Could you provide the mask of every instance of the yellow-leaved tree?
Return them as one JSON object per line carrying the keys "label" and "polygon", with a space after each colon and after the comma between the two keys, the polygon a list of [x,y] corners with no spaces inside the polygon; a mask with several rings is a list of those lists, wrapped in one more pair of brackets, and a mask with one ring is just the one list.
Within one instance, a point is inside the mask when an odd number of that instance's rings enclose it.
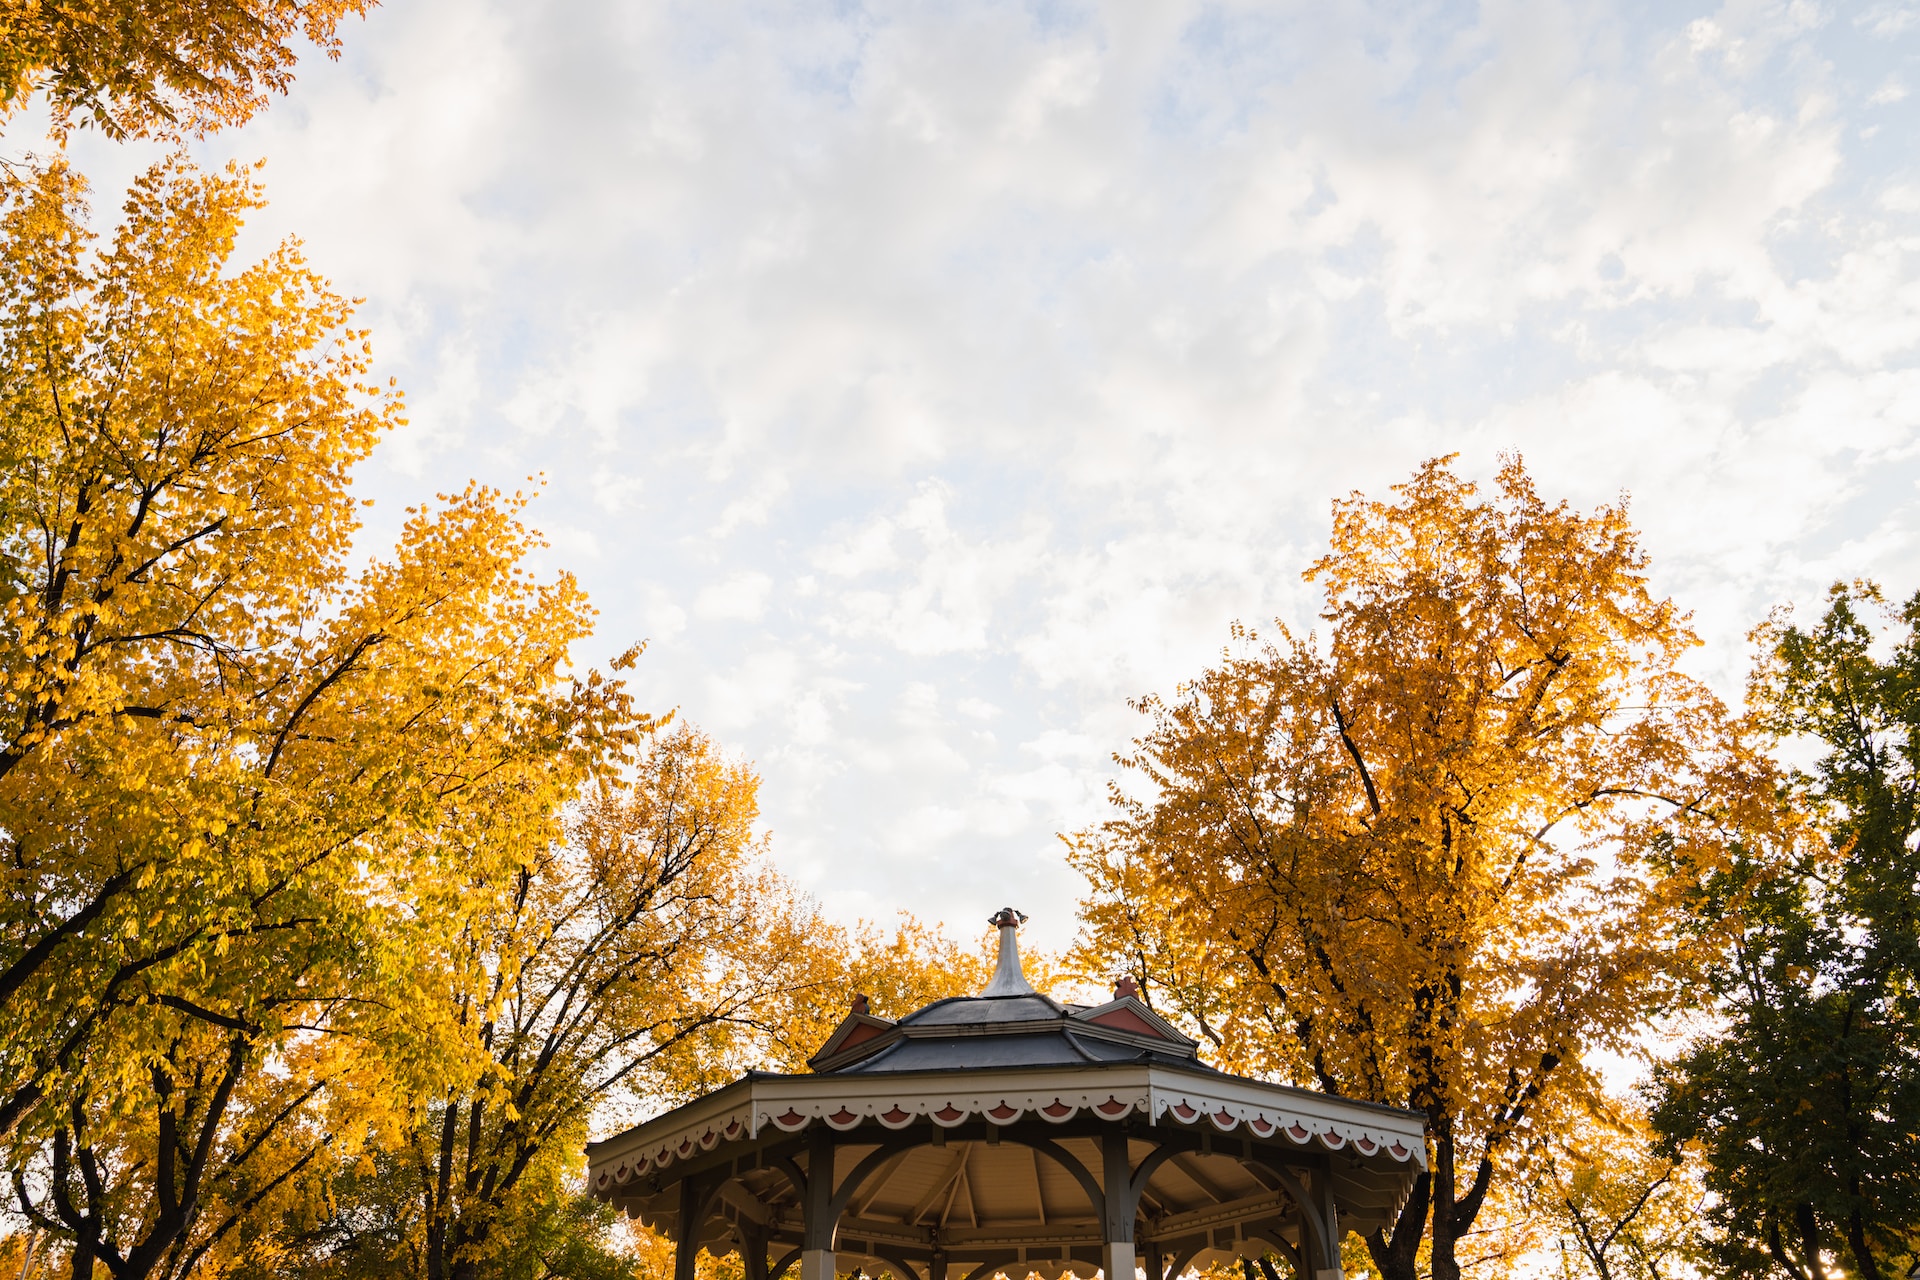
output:
{"label": "yellow-leaved tree", "polygon": [[516,1269],[509,1262],[535,1243],[527,1228],[552,1206],[580,1165],[590,1123],[606,1102],[638,1096],[655,1105],[678,1101],[724,1071],[735,1042],[769,994],[803,981],[809,940],[787,907],[792,896],[766,864],[757,827],[757,779],[746,764],[729,759],[702,733],[684,724],[653,741],[625,776],[608,779],[573,810],[564,838],[529,850],[508,893],[470,918],[443,953],[444,999],[473,1040],[479,1069],[426,1100],[412,1115],[403,1166],[416,1172],[405,1216],[418,1224],[408,1247],[414,1272],[435,1280],[466,1280]]}
{"label": "yellow-leaved tree", "polygon": [[582,1198],[578,1180],[591,1127],[605,1132],[729,1082],[750,1068],[799,1071],[841,1018],[855,990],[902,1011],[985,980],[982,961],[908,919],[893,932],[835,927],[767,864],[765,836],[756,828],[758,777],[699,731],[683,724],[654,738],[627,770],[605,776],[569,812],[564,839],[529,848],[504,895],[472,883],[478,908],[420,964],[435,974],[438,1001],[472,1049],[470,1072],[424,1083],[393,1144],[336,1178],[322,1211],[303,1223],[291,1269],[318,1280],[403,1273],[435,1280],[538,1273],[564,1255],[568,1275],[628,1269],[605,1230],[607,1213]]}
{"label": "yellow-leaved tree", "polygon": [[252,266],[231,262],[236,232],[260,194],[244,170],[204,176],[177,158],[153,168],[133,186],[118,233],[96,249],[80,180],[60,165],[9,174],[0,190],[0,966],[0,1134],[21,1212],[60,1242],[76,1278],[181,1275],[259,1239],[255,1226],[331,1151],[352,1148],[382,1121],[382,1057],[457,1075],[467,1049],[437,1021],[414,958],[473,906],[458,884],[507,884],[518,851],[552,838],[560,806],[593,769],[621,758],[644,725],[617,683],[562,675],[570,644],[588,632],[589,607],[569,576],[535,581],[522,563],[539,540],[516,519],[517,502],[476,487],[410,514],[392,556],[355,567],[349,472],[399,416],[398,395],[368,383],[366,335],[348,327],[351,310],[285,244]]}
{"label": "yellow-leaved tree", "polygon": [[1560,1127],[1599,1087],[1583,1056],[1595,1046],[1627,1051],[1649,1018],[1678,998],[1689,957],[1676,929],[1684,881],[1741,834],[1762,839],[1772,818],[1769,776],[1713,696],[1678,666],[1694,637],[1676,606],[1649,593],[1645,558],[1622,505],[1585,512],[1541,499],[1518,459],[1507,460],[1488,499],[1440,459],[1428,462],[1386,502],[1355,495],[1336,504],[1330,550],[1307,573],[1325,587],[1325,641],[1281,631],[1271,643],[1236,628],[1234,648],[1170,699],[1139,702],[1151,725],[1120,762],[1145,785],[1140,796],[1115,788],[1113,819],[1077,837],[1070,857],[1091,883],[1083,908],[1085,964],[1131,968],[1156,1007],[1206,1037],[1225,1067],[1422,1111],[1429,1129],[1428,1164],[1393,1227],[1365,1241],[1386,1280],[1456,1280],[1466,1239],[1527,1143]]}
{"label": "yellow-leaved tree", "polygon": [[1554,1232],[1559,1274],[1567,1280],[1673,1280],[1697,1274],[1707,1198],[1697,1161],[1666,1157],[1657,1151],[1657,1139],[1638,1105],[1622,1103],[1578,1120],[1538,1153],[1540,1175],[1528,1192],[1534,1214]]}
{"label": "yellow-leaved tree", "polygon": [[294,46],[301,39],[337,57],[337,27],[342,16],[364,13],[376,0],[0,0],[0,122],[40,90],[48,94],[56,127],[63,130],[77,118],[116,138],[180,126],[203,132],[246,121],[272,93],[286,93],[297,56]]}

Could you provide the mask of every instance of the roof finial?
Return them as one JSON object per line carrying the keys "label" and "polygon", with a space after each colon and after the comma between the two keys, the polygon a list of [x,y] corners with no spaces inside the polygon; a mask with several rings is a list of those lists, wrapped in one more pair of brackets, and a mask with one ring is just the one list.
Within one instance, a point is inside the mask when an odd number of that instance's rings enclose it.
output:
{"label": "roof finial", "polygon": [[1005,906],[988,921],[999,929],[999,946],[997,966],[989,985],[980,993],[981,997],[996,997],[1030,995],[1038,994],[1024,978],[1017,941],[1017,928],[1029,918],[1014,908]]}

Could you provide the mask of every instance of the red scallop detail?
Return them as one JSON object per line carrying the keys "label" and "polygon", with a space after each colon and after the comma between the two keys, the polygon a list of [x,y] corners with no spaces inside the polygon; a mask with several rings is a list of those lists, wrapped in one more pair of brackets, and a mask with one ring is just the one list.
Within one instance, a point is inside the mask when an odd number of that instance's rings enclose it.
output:
{"label": "red scallop detail", "polygon": [[1249,1127],[1259,1136],[1266,1136],[1275,1131],[1275,1125],[1263,1117],[1256,1117],[1249,1122]]}
{"label": "red scallop detail", "polygon": [[616,1167],[615,1176],[623,1182],[628,1174],[628,1166],[624,1161]]}
{"label": "red scallop detail", "polygon": [[1094,1109],[1105,1115],[1116,1116],[1123,1113],[1129,1109],[1129,1104],[1120,1101],[1111,1095],[1105,1103],[1099,1104]]}
{"label": "red scallop detail", "polygon": [[985,1114],[996,1121],[1007,1122],[1017,1117],[1020,1113],[1018,1109],[1012,1108],[1003,1102],[987,1110]]}
{"label": "red scallop detail", "polygon": [[663,1166],[670,1161],[672,1154],[671,1148],[667,1146],[663,1146],[655,1156],[654,1160],[656,1164]]}
{"label": "red scallop detail", "polygon": [[609,1173],[602,1169],[596,1180],[596,1185],[603,1187],[607,1186],[611,1179]]}
{"label": "red scallop detail", "polygon": [[725,1135],[730,1138],[737,1136],[741,1130],[742,1126],[739,1119],[735,1118],[729,1122],[725,1130]]}
{"label": "red scallop detail", "polygon": [[1403,1159],[1409,1154],[1409,1150],[1397,1141],[1390,1146],[1389,1151],[1398,1158]]}
{"label": "red scallop detail", "polygon": [[1319,1135],[1322,1143],[1328,1147],[1336,1149],[1345,1145],[1345,1138],[1330,1130]]}
{"label": "red scallop detail", "polygon": [[805,1117],[790,1108],[787,1112],[777,1118],[777,1122],[784,1127],[791,1127],[804,1121]]}
{"label": "red scallop detail", "polygon": [[1365,1154],[1371,1154],[1378,1150],[1377,1144],[1369,1138],[1362,1136],[1354,1140],[1354,1145]]}
{"label": "red scallop detail", "polygon": [[858,1115],[850,1111],[843,1106],[838,1111],[827,1117],[830,1123],[840,1126],[846,1126],[858,1120]]}
{"label": "red scallop detail", "polygon": [[1055,1118],[1062,1118],[1072,1114],[1075,1108],[1064,1104],[1056,1098],[1053,1102],[1040,1109],[1044,1115]]}
{"label": "red scallop detail", "polygon": [[911,1113],[902,1109],[896,1104],[888,1111],[880,1115],[881,1120],[890,1124],[900,1124],[911,1118]]}
{"label": "red scallop detail", "polygon": [[1285,1131],[1298,1142],[1305,1142],[1311,1135],[1309,1131],[1296,1122]]}
{"label": "red scallop detail", "polygon": [[1237,1123],[1236,1118],[1223,1109],[1213,1115],[1212,1119],[1217,1126],[1223,1129],[1230,1129]]}
{"label": "red scallop detail", "polygon": [[964,1118],[967,1113],[957,1110],[949,1103],[939,1111],[932,1113],[935,1117],[948,1123],[954,1123]]}
{"label": "red scallop detail", "polygon": [[1196,1109],[1184,1103],[1175,1105],[1172,1110],[1182,1121],[1191,1121],[1200,1114]]}
{"label": "red scallop detail", "polygon": [[683,1138],[679,1146],[678,1151],[683,1157],[687,1155],[692,1151],[694,1145],[692,1138]]}

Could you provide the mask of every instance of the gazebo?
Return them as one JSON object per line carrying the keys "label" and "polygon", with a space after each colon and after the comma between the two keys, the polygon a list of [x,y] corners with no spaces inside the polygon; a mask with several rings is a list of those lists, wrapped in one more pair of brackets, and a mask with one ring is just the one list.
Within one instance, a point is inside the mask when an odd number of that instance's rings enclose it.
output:
{"label": "gazebo", "polygon": [[863,996],[810,1061],[812,1075],[754,1073],[587,1149],[591,1193],[676,1241],[675,1280],[693,1280],[696,1253],[741,1254],[745,1280],[780,1280],[797,1261],[800,1280],[889,1271],[899,1280],[984,1280],[993,1275],[1124,1279],[1171,1280],[1193,1267],[1278,1254],[1302,1280],[1342,1280],[1339,1243],[1344,1233],[1390,1226],[1427,1157],[1420,1113],[1227,1075],[1198,1061],[1198,1045],[1154,1013],[1125,978],[1105,1005],[1063,1005],[1033,990],[1021,970],[1015,930],[1026,918],[1009,907],[992,918],[1001,933],[997,971],[978,996],[945,998],[892,1022],[871,1013]]}

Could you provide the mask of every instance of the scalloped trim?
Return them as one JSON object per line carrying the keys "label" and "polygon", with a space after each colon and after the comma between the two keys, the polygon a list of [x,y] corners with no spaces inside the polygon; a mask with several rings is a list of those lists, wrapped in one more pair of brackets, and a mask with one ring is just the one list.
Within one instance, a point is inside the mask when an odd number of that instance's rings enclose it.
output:
{"label": "scalloped trim", "polygon": [[607,1191],[714,1148],[721,1142],[756,1136],[764,1125],[785,1133],[798,1133],[817,1120],[836,1131],[847,1132],[869,1118],[889,1130],[902,1130],[922,1117],[950,1129],[976,1116],[1004,1126],[1030,1113],[1059,1125],[1085,1110],[1103,1119],[1117,1120],[1133,1112],[1150,1113],[1156,1121],[1165,1115],[1182,1124],[1208,1123],[1219,1132],[1231,1132],[1243,1125],[1257,1138],[1268,1139],[1279,1133],[1298,1146],[1317,1144],[1330,1151],[1353,1150],[1367,1157],[1383,1153],[1404,1164],[1419,1154],[1398,1136],[1355,1123],[1340,1123],[1213,1096],[1199,1090],[1174,1091],[1135,1089],[987,1094],[885,1094],[862,1099],[779,1100],[741,1108],[718,1119],[691,1126],[593,1173],[594,1190]]}
{"label": "scalloped trim", "polygon": [[1182,1124],[1197,1124],[1204,1119],[1220,1132],[1230,1132],[1244,1124],[1254,1136],[1264,1139],[1279,1133],[1295,1144],[1305,1146],[1315,1142],[1332,1152],[1351,1148],[1366,1157],[1384,1153],[1402,1164],[1414,1158],[1417,1152],[1396,1135],[1351,1122],[1343,1123],[1298,1115],[1275,1108],[1261,1107],[1211,1096],[1201,1091],[1165,1092],[1155,1090],[1152,1102],[1154,1118],[1167,1114]]}

